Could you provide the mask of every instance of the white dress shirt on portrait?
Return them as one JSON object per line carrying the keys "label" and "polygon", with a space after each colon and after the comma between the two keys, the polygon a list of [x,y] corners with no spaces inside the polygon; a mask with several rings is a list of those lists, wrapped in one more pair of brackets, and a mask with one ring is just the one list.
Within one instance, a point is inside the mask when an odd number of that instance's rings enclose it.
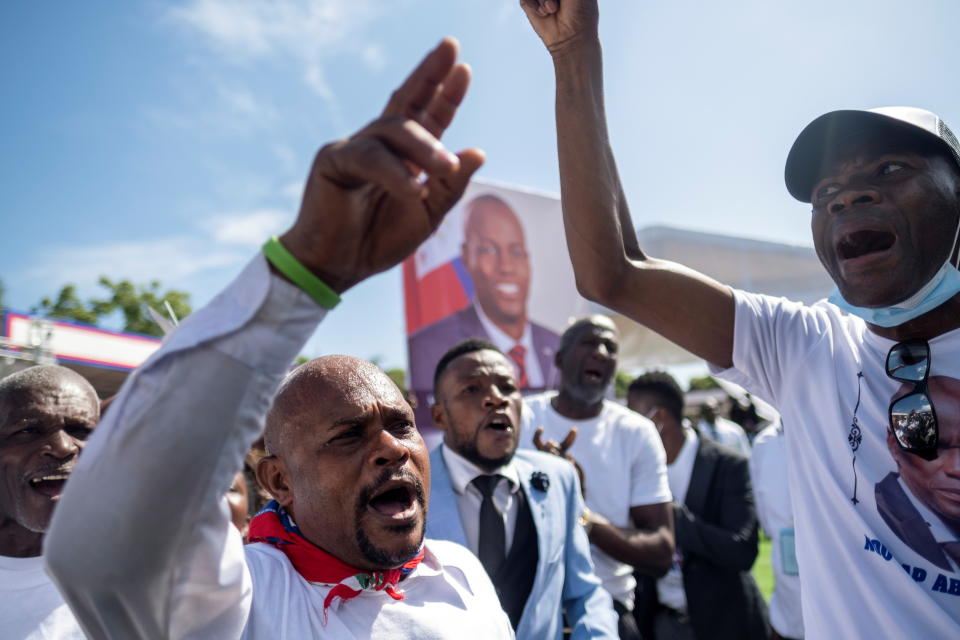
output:
{"label": "white dress shirt on portrait", "polygon": [[[479,544],[479,523],[482,494],[472,482],[478,475],[491,475],[444,444],[440,452],[446,464],[455,495],[461,522],[469,548],[474,554],[478,554]],[[494,503],[504,518],[506,537],[505,553],[509,554],[515,532],[518,510],[517,492],[521,490],[519,475],[512,459],[508,464],[501,467],[493,472],[507,478],[498,483],[494,491],[493,498]]]}
{"label": "white dress shirt on portrait", "polygon": [[[667,466],[668,482],[676,504],[684,504],[691,478],[699,442],[699,438],[695,430],[684,424],[685,441],[675,460]],[[667,575],[657,580],[657,588],[658,598],[660,603],[677,611],[686,612],[687,604],[683,583],[682,570],[677,558],[682,552],[678,549],[675,553],[675,560]]]}
{"label": "white dress shirt on portrait", "polygon": [[535,389],[544,387],[545,383],[544,377],[539,364],[539,360],[534,350],[531,327],[529,322],[525,322],[524,331],[519,341],[506,334],[491,320],[486,316],[481,306],[477,303],[476,308],[480,321],[492,343],[506,355],[515,345],[520,344],[525,350],[524,358],[528,382],[527,387]]}

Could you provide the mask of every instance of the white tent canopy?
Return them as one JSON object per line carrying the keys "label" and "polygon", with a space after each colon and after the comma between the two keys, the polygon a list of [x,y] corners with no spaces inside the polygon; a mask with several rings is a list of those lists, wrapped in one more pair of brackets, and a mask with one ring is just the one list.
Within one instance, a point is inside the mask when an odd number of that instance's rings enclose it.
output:
{"label": "white tent canopy", "polygon": [[[652,226],[637,231],[640,245],[648,255],[682,264],[705,274],[729,286],[754,292],[784,297],[806,303],[814,302],[828,295],[834,285],[811,248],[662,226]],[[620,367],[628,371],[651,367],[703,362],[696,357],[624,316],[611,314],[621,333]],[[598,312],[611,313],[599,308]]]}

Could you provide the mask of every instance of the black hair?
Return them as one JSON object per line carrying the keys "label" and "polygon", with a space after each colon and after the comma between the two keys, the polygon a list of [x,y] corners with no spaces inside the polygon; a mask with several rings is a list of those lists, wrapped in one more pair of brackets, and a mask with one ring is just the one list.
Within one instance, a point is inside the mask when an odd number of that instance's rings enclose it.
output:
{"label": "black hair", "polygon": [[438,397],[439,382],[442,375],[452,361],[461,356],[466,354],[484,350],[491,350],[502,354],[501,350],[487,340],[478,338],[470,338],[456,344],[443,354],[436,366],[433,378],[433,388],[434,398]]}
{"label": "black hair", "polygon": [[633,380],[628,387],[627,395],[635,393],[645,393],[655,395],[660,401],[663,407],[678,421],[683,419],[684,394],[681,388],[674,378],[664,371],[655,370],[644,373]]}

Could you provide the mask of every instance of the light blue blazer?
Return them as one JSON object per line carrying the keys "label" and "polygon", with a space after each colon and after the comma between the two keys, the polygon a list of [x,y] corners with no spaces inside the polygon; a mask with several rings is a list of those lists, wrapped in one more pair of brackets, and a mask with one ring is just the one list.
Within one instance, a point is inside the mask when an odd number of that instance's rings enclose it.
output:
{"label": "light blue blazer", "polygon": [[[539,547],[539,561],[533,585],[516,631],[517,640],[561,640],[564,625],[562,613],[565,609],[572,629],[572,640],[603,638],[618,639],[617,619],[610,596],[603,588],[594,571],[588,539],[578,519],[584,508],[578,478],[572,465],[561,458],[537,451],[518,450],[514,459],[536,528]],[[458,509],[455,495],[440,445],[431,454],[431,485],[426,534],[428,538],[449,540],[468,547]],[[531,487],[531,475],[538,471],[545,473],[550,486],[544,491]]]}

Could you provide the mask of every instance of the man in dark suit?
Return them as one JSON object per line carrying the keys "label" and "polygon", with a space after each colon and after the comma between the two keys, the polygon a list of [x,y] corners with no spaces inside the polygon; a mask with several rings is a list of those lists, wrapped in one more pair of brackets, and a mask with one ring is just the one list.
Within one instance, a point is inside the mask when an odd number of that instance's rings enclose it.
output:
{"label": "man in dark suit", "polygon": [[[877,509],[884,521],[902,542],[925,559],[945,571],[956,572],[960,566],[960,509],[956,497],[960,489],[960,454],[956,453],[960,440],[960,380],[943,376],[934,376],[929,379],[927,391],[931,402],[936,408],[939,427],[938,456],[933,460],[926,460],[919,456],[907,453],[897,445],[893,432],[888,429],[887,440],[888,448],[898,468],[898,472],[889,474],[875,486]],[[913,391],[913,384],[898,389],[897,398]]]}
{"label": "man in dark suit", "polygon": [[636,610],[644,639],[757,640],[768,638],[769,628],[766,605],[750,572],[758,551],[758,532],[756,511],[751,490],[747,458],[704,437],[683,422],[683,393],[673,378],[662,372],[651,372],[636,379],[628,390],[628,406],[655,422],[667,453],[669,483],[674,497],[673,511],[677,552],[672,570],[660,580],[639,575]]}
{"label": "man in dark suit", "polygon": [[454,346],[439,360],[435,377],[436,404],[431,407],[435,422],[444,432],[444,442],[431,453],[431,487],[426,536],[456,542],[474,551],[487,571],[519,640],[562,640],[566,618],[572,640],[617,639],[617,627],[612,601],[595,574],[587,536],[578,519],[585,510],[575,468],[562,458],[537,451],[518,450],[522,402],[511,365],[503,354],[489,342],[473,338]]}
{"label": "man in dark suit", "polygon": [[527,309],[531,272],[523,227],[516,214],[506,202],[491,193],[478,196],[465,206],[467,213],[461,258],[473,284],[474,300],[471,305],[419,330],[408,340],[410,387],[418,393],[418,425],[429,424],[429,408],[431,401],[425,393],[431,388],[434,369],[441,356],[453,345],[470,338],[488,339],[509,358],[516,370],[516,377],[521,389],[546,389],[556,385],[558,374],[553,363],[560,336],[546,328],[528,320]]}

